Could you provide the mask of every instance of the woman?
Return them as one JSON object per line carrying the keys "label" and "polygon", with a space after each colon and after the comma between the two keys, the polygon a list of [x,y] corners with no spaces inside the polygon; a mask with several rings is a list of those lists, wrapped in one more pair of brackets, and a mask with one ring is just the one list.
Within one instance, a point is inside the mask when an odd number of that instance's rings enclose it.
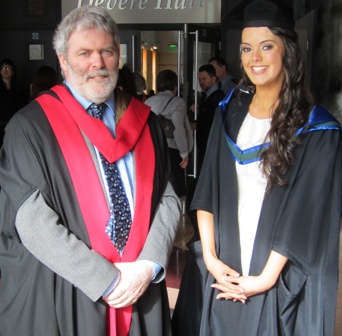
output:
{"label": "woman", "polygon": [[161,114],[166,118],[172,121],[174,128],[171,137],[167,137],[173,178],[172,179],[172,184],[178,197],[182,197],[186,195],[185,182],[185,168],[187,167],[189,160],[189,155],[193,146],[193,141],[192,132],[186,112],[186,105],[184,101],[181,97],[176,96],[177,92],[177,74],[171,70],[162,70],[157,77],[157,94],[149,98],[144,103],[152,107],[150,109],[158,115]]}
{"label": "woman", "polygon": [[304,64],[300,54],[292,16],[278,1],[256,0],[245,7],[241,47],[241,61],[244,74],[245,85],[252,85],[254,94],[241,93],[236,99],[221,101],[221,111],[217,111],[208,145],[207,152],[191,208],[196,209],[205,265],[209,273],[205,285],[200,335],[333,335],[337,293],[338,265],[338,248],[340,228],[341,158],[341,127],[329,113],[319,106],[312,107],[310,96],[305,87]]}
{"label": "woman", "polygon": [[0,75],[1,73],[0,87],[0,146],[2,143],[4,134],[4,130],[7,123],[15,113],[27,103],[27,99],[24,92],[20,86],[16,81],[16,67],[14,63],[11,59],[5,58],[7,59],[3,59],[0,65]]}

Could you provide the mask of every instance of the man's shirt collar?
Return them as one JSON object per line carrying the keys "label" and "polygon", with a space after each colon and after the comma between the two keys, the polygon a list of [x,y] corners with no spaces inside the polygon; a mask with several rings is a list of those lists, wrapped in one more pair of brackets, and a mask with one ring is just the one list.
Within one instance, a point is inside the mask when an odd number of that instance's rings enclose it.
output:
{"label": "man's shirt collar", "polygon": [[[65,84],[71,92],[74,97],[81,105],[85,110],[94,102],[90,101],[89,101],[82,96],[74,89],[73,89],[67,81],[64,81]],[[105,102],[104,102],[107,106],[113,113],[115,116],[115,106],[114,91],[106,100]]]}
{"label": "man's shirt collar", "polygon": [[214,84],[210,89],[206,91],[206,95],[207,99],[213,92],[215,92],[218,88],[217,84]]}

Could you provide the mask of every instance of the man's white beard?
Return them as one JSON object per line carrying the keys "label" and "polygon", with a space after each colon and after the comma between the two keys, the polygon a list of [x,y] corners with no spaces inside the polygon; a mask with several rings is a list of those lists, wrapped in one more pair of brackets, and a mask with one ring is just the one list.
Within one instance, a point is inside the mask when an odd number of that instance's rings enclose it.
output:
{"label": "man's white beard", "polygon": [[[105,101],[113,92],[117,82],[118,76],[118,71],[112,73],[106,69],[102,69],[90,71],[83,75],[77,74],[73,69],[68,62],[67,64],[68,78],[66,78],[68,82],[78,93],[89,101],[100,103]],[[107,76],[107,77],[96,80],[90,78],[97,76]]]}

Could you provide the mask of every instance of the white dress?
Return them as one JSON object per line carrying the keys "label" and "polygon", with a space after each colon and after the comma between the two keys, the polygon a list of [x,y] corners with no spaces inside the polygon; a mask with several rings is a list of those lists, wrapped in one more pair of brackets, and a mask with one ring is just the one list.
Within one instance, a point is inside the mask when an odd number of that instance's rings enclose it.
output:
{"label": "white dress", "polygon": [[[255,237],[267,182],[262,172],[260,165],[260,161],[256,161],[248,164],[240,164],[236,162],[236,166],[238,185],[238,215],[240,238],[242,271],[244,275],[248,275]],[[257,119],[248,113],[239,132],[236,144],[242,151],[255,146],[261,145],[264,141],[270,126],[271,119]]]}

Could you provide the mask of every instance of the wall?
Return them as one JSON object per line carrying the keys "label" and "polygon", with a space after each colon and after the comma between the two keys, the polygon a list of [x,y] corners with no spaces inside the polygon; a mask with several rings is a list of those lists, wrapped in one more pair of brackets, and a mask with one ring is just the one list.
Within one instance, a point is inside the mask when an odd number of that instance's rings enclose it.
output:
{"label": "wall", "polygon": [[317,23],[316,30],[315,49],[313,69],[313,79],[315,96],[317,100],[331,111],[339,120],[342,124],[342,0],[326,0],[326,2],[319,7],[317,11]]}
{"label": "wall", "polygon": [[[34,1],[26,0],[15,0],[7,1],[1,1],[0,24],[0,59],[7,58],[11,58],[15,63],[17,67],[17,77],[19,82],[28,94],[31,81],[38,67],[45,64],[52,66],[57,70],[57,66],[58,62],[52,47],[52,39],[53,33],[57,24],[60,20],[60,0],[42,0],[39,9],[42,14],[29,14],[29,4],[35,3],[39,5],[39,0]],[[29,44],[40,44],[44,45],[44,60],[29,60]]]}

